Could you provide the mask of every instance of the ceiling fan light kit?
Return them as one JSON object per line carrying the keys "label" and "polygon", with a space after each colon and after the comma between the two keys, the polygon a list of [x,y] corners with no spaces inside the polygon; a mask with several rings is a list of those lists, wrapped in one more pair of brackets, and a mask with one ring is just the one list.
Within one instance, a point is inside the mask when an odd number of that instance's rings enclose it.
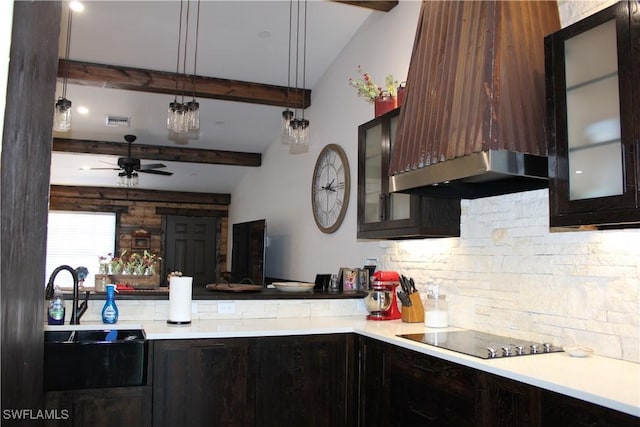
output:
{"label": "ceiling fan light kit", "polygon": [[121,172],[118,174],[117,185],[120,187],[128,187],[126,188],[137,187],[139,184],[139,179],[138,174],[134,172],[128,177],[126,172]]}
{"label": "ceiling fan light kit", "polygon": [[[71,116],[72,102],[66,98],[67,83],[68,75],[68,65],[67,66],[63,80],[63,89],[62,96],[57,99],[54,110],[53,130],[59,132],[68,132],[71,128]],[[69,6],[68,15],[65,54],[65,65],[68,64],[71,37],[72,13],[72,8]]]}
{"label": "ceiling fan light kit", "polygon": [[[181,0],[180,4],[178,45],[176,65],[176,75],[180,74],[180,67],[181,51],[183,55],[182,62],[182,71],[181,76],[176,77],[176,83],[175,96],[173,101],[169,103],[167,119],[167,129],[171,132],[179,134],[187,134],[191,132],[198,132],[200,127],[199,112],[199,104],[196,100],[195,95],[195,80],[197,59],[200,5],[200,0],[197,1],[196,23],[193,72],[191,76],[193,101],[187,102],[184,101],[185,95],[186,65],[188,46],[188,42],[190,11],[190,0],[186,0],[187,4],[186,8],[184,38],[183,37],[183,7],[185,0]],[[182,89],[180,92],[179,83],[182,82]],[[180,95],[180,102],[177,100]]]}

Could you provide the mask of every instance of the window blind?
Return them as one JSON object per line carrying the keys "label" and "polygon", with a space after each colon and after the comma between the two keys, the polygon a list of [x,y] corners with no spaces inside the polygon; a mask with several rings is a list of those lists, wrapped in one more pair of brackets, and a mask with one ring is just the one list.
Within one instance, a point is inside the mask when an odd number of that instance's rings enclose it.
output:
{"label": "window blind", "polygon": [[[115,239],[116,214],[110,213],[75,212],[51,211],[48,217],[48,226],[46,260],[46,281],[56,267],[65,264],[75,268],[82,266],[88,268],[89,274],[85,280],[89,286],[94,285],[94,277],[98,270],[99,264],[99,256],[106,256],[114,251]],[[63,271],[56,277],[55,285],[62,287],[72,287],[73,283],[71,275]]]}

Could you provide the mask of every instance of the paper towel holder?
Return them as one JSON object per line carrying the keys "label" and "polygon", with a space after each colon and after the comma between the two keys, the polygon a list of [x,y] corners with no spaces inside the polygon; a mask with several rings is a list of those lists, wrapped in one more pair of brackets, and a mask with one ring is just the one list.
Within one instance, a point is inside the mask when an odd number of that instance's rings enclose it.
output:
{"label": "paper towel holder", "polygon": [[172,276],[169,281],[169,298],[168,317],[167,324],[174,325],[187,325],[191,323],[192,284],[194,278],[186,276]]}

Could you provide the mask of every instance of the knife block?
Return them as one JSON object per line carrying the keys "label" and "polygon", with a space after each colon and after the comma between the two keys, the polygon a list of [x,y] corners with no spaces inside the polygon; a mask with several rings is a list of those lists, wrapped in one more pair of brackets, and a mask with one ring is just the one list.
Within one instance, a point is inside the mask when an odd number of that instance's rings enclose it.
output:
{"label": "knife block", "polygon": [[409,296],[412,306],[402,306],[402,321],[408,323],[420,323],[424,322],[424,307],[422,302],[420,296],[419,292],[412,292]]}

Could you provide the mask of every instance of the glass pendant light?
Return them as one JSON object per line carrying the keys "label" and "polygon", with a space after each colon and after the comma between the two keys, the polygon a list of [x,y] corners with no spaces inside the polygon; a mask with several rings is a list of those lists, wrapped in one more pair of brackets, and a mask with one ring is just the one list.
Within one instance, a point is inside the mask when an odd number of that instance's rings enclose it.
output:
{"label": "glass pendant light", "polygon": [[280,135],[282,144],[290,144],[290,123],[294,116],[294,112],[288,109],[282,112],[281,127],[281,133]]}
{"label": "glass pendant light", "polygon": [[[185,91],[184,82],[187,77],[186,72],[186,64],[188,45],[189,22],[190,16],[190,2],[187,0],[184,37],[184,43],[182,36],[183,6],[184,0],[181,0],[180,7],[180,14],[178,46],[176,65],[176,91],[174,99],[169,105],[167,119],[167,129],[171,132],[182,134],[187,134],[191,132],[198,132],[200,127],[200,120],[199,113],[200,107],[195,97],[195,81],[197,62],[198,39],[199,33],[200,0],[197,0],[196,26],[193,73],[191,77],[192,81],[192,91],[193,99],[189,102],[184,103]],[[180,73],[180,66],[181,50],[183,54],[182,67],[182,73]],[[182,93],[179,94],[179,81],[182,81]],[[179,103],[178,99],[178,95],[181,99]]]}
{"label": "glass pendant light", "polygon": [[71,112],[72,102],[66,98],[68,74],[68,66],[72,21],[72,10],[69,6],[68,15],[65,52],[65,74],[63,80],[63,89],[62,96],[58,98],[55,104],[54,109],[53,130],[59,132],[67,132],[71,130]]}
{"label": "glass pendant light", "polygon": [[[303,40],[302,79],[302,91],[303,97],[302,101],[303,105],[301,109],[301,117],[297,117],[297,109],[295,109],[293,118],[290,122],[289,154],[297,154],[309,152],[309,145],[310,141],[309,134],[309,129],[310,121],[304,118],[304,113],[306,73],[306,41],[307,19],[307,0],[304,0],[304,19]],[[300,17],[300,0],[297,0],[297,17],[296,40],[296,50],[295,85],[296,93],[298,90],[298,73],[299,55]]]}
{"label": "glass pendant light", "polygon": [[[72,104],[70,100],[66,99],[63,94],[63,97],[59,97],[55,105],[54,117],[53,126],[54,131],[61,132],[68,132],[71,128],[71,110]],[[65,92],[63,89],[63,93]]]}

